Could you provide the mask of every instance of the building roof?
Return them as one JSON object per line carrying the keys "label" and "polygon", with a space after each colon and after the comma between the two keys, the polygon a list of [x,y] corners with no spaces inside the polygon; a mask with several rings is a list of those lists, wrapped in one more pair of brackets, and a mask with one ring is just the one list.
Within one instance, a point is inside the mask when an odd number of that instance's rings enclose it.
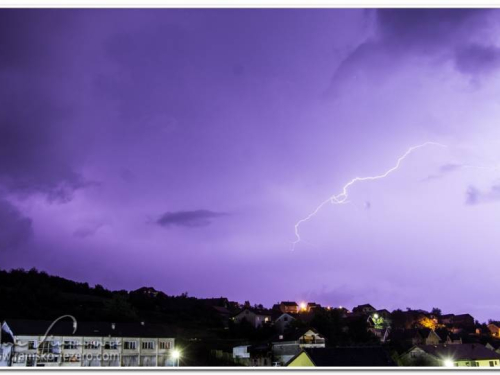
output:
{"label": "building roof", "polygon": [[291,301],[282,301],[281,304],[287,306],[292,306],[294,307],[299,305],[295,302]]}
{"label": "building roof", "polygon": [[417,345],[418,348],[424,351],[428,354],[438,358],[451,358],[454,360],[479,360],[500,359],[500,354],[493,351],[480,344],[454,344],[450,345],[442,344],[440,345]]}
{"label": "building roof", "polygon": [[467,313],[463,314],[459,314],[454,316],[456,318],[472,318],[473,320],[473,316]]}
{"label": "building roof", "polygon": [[[105,336],[120,337],[173,338],[175,335],[174,330],[167,326],[158,324],[127,323],[115,323],[113,328],[111,322],[77,322],[77,330],[74,332],[73,322],[69,319],[65,319],[57,322],[50,331],[48,335],[71,336],[86,336],[107,337]],[[29,320],[7,319],[6,323],[15,336],[32,335],[43,336],[53,322],[41,320]]]}
{"label": "building roof", "polygon": [[352,311],[355,313],[365,309],[369,309],[374,311],[376,310],[372,305],[368,304],[362,304],[364,305],[359,305],[353,308]]}
{"label": "building roof", "polygon": [[313,328],[297,328],[291,332],[289,331],[284,334],[279,334],[274,336],[271,340],[274,343],[284,342],[291,341],[297,341],[309,331],[311,331],[323,338],[323,336]]}
{"label": "building roof", "polygon": [[220,306],[212,306],[213,309],[218,313],[222,315],[231,315],[231,313],[227,308]]}
{"label": "building roof", "polygon": [[391,366],[395,366],[394,362],[383,348],[379,346],[367,346],[365,347],[347,347],[325,348],[305,348],[304,350],[314,364],[321,367],[336,366],[342,366],[349,367],[356,366],[363,367],[368,366],[372,367]]}
{"label": "building roof", "polygon": [[489,342],[489,344],[496,350],[498,350],[500,347],[500,341],[496,340]]}
{"label": "building roof", "polygon": [[272,317],[272,310],[264,309],[258,309],[250,307],[248,307],[240,310],[233,315],[235,317],[243,313],[247,310],[257,315],[266,316]]}
{"label": "building roof", "polygon": [[273,311],[272,316],[274,321],[278,320],[285,316],[289,316],[290,317],[294,320],[298,319],[299,315],[300,314],[295,313],[287,312],[289,313],[284,313],[280,311],[276,312],[277,311]]}
{"label": "building roof", "polygon": [[455,316],[454,314],[444,314],[440,316],[442,317],[440,318],[446,318],[444,319],[448,318],[451,318]]}

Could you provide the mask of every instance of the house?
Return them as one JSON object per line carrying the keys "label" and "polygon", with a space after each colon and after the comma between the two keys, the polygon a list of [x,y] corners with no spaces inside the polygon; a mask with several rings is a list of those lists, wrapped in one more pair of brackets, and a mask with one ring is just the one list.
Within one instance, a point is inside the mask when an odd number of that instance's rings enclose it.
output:
{"label": "house", "polygon": [[462,344],[462,340],[461,336],[458,335],[445,329],[441,329],[436,331],[436,332],[442,340],[442,343],[450,345],[453,344]]}
{"label": "house", "polygon": [[208,298],[200,299],[198,300],[207,306],[214,306],[223,307],[227,309],[229,306],[229,301],[227,298],[223,297],[220,297],[216,298]]}
{"label": "house", "polygon": [[438,345],[417,345],[412,348],[401,356],[401,362],[407,366],[419,366],[472,367],[500,367],[500,354],[493,351],[480,344],[463,344],[451,345],[442,344]]}
{"label": "house", "polygon": [[445,315],[441,315],[440,319],[439,320],[440,323],[445,325],[449,325],[453,324],[453,320],[455,316],[454,314],[447,314]]}
{"label": "house", "polygon": [[415,345],[419,344],[424,345],[439,345],[442,340],[440,336],[434,331],[430,329],[417,329],[415,335],[413,339],[413,344]]}
{"label": "house", "polygon": [[436,332],[429,329],[395,329],[390,332],[389,336],[389,340],[393,342],[405,343],[408,345],[438,345],[442,340],[440,336]]}
{"label": "house", "polygon": [[362,315],[368,315],[376,312],[376,309],[374,307],[369,304],[363,304],[365,305],[360,305],[353,308],[352,311],[353,314]]}
{"label": "house", "polygon": [[243,345],[241,346],[233,347],[233,358],[250,358],[250,353],[249,351],[250,345]]}
{"label": "house", "polygon": [[286,364],[289,360],[299,353],[304,348],[325,348],[325,338],[313,328],[304,328],[302,329],[298,329],[293,332],[281,335],[279,335],[272,340],[272,349],[274,360],[282,365]]}
{"label": "house", "polygon": [[347,308],[340,306],[333,309],[339,311],[342,317],[346,317],[347,315],[351,313]]}
{"label": "house", "polygon": [[278,316],[274,321],[274,325],[278,333],[279,333],[283,334],[288,326],[294,321],[296,320],[296,315],[287,313],[283,313]]}
{"label": "house", "polygon": [[491,323],[487,326],[489,331],[491,335],[491,336],[496,337],[500,337],[500,327],[497,325],[493,323]]}
{"label": "house", "polygon": [[308,302],[310,303],[307,303],[306,309],[308,312],[312,311],[316,309],[320,309],[321,307],[321,305],[313,302]]}
{"label": "house", "polygon": [[455,316],[453,319],[453,324],[458,327],[466,328],[470,328],[475,326],[475,322],[473,317],[469,314],[460,314]]}
{"label": "house", "polygon": [[461,314],[457,315],[453,314],[445,314],[447,315],[442,315],[440,318],[440,323],[448,326],[452,325],[457,328],[473,328],[475,324],[474,319],[470,314]]}
{"label": "house", "polygon": [[381,317],[386,320],[390,320],[391,316],[391,313],[386,309],[380,309],[382,310],[377,310],[373,313],[376,314],[380,317]]}
{"label": "house", "polygon": [[7,343],[2,346],[10,345],[10,357],[8,361],[8,366],[19,367],[51,367],[56,366],[69,367],[152,366],[178,366],[178,353],[175,349],[175,341],[173,333],[169,328],[162,325],[139,323],[76,322],[62,320],[55,323],[46,336],[48,330],[53,322],[38,320],[9,320],[2,324],[2,341]]}
{"label": "house", "polygon": [[264,324],[271,322],[271,311],[264,309],[245,308],[233,317],[233,321],[237,324],[241,324],[244,320],[251,324],[255,328],[261,327]]}
{"label": "house", "polygon": [[295,302],[288,301],[284,301],[280,303],[278,309],[283,313],[295,313],[295,314],[299,312],[299,305]]}
{"label": "house", "polygon": [[394,362],[386,351],[381,346],[374,347],[365,346],[361,347],[346,347],[324,348],[306,348],[301,351],[287,363],[288,367],[375,367],[384,367],[395,366]]}
{"label": "house", "polygon": [[259,367],[264,366],[272,366],[272,355],[269,344],[260,344],[256,345],[244,345],[233,347],[233,352],[232,359],[234,363],[245,366]]}

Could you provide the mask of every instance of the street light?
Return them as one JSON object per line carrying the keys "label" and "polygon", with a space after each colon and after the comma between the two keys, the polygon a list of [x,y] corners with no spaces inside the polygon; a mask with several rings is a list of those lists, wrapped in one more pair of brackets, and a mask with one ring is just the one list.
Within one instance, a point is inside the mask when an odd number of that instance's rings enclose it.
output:
{"label": "street light", "polygon": [[454,367],[454,363],[453,360],[449,359],[445,359],[444,362],[444,366],[447,367]]}
{"label": "street light", "polygon": [[179,362],[181,355],[180,351],[176,350],[173,350],[171,354],[171,356],[174,360],[174,366],[179,367]]}

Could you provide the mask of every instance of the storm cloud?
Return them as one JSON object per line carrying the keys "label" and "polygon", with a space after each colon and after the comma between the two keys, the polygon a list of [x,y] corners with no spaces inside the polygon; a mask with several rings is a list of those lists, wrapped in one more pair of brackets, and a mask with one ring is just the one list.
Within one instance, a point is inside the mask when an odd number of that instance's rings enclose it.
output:
{"label": "storm cloud", "polygon": [[[484,320],[497,311],[470,308],[460,296],[472,293],[478,299],[489,299],[498,283],[497,205],[489,204],[464,205],[467,186],[471,204],[496,201],[495,174],[491,169],[461,168],[457,165],[496,165],[500,159],[498,89],[498,10],[387,9],[1,9],[0,14],[0,228],[2,267],[36,267],[51,273],[119,289],[133,289],[150,284],[170,294],[186,292],[199,297],[221,296],[271,305],[281,298],[321,298],[326,305],[368,303],[387,308],[412,306],[430,308],[436,300],[456,311],[467,311]],[[301,227],[301,241],[291,253],[295,224],[353,178],[383,173],[411,146],[429,141],[447,144],[447,148],[422,149],[408,157],[398,170],[383,179],[355,184],[346,205],[326,205]],[[417,272],[407,253],[434,259],[427,273],[442,276],[442,264],[449,264],[451,287],[433,288],[435,282]],[[450,251],[466,254],[473,245],[476,257],[490,260],[479,273],[470,273],[470,257],[450,257]],[[307,278],[283,278],[302,269],[306,258],[310,264]],[[343,294],[330,286],[343,285],[356,274],[356,283]],[[329,87],[338,95],[332,98],[324,93]],[[472,280],[452,277],[473,274]],[[417,183],[432,175],[432,183]]]}
{"label": "storm cloud", "polygon": [[[0,185],[14,194],[26,196],[35,193],[42,193],[51,201],[67,201],[71,199],[73,191],[85,187],[85,181],[78,169],[78,152],[84,140],[79,131],[75,132],[74,107],[68,102],[78,86],[73,87],[70,93],[60,98],[60,93],[68,89],[71,83],[65,81],[70,72],[67,55],[61,54],[60,58],[61,66],[55,67],[52,59],[58,52],[57,47],[62,48],[68,41],[64,36],[71,28],[72,15],[59,11],[49,11],[42,16],[35,10],[4,9],[0,14],[0,104]],[[54,42],[55,38],[60,42],[58,47]]]}
{"label": "storm cloud", "polygon": [[220,217],[225,216],[228,214],[201,209],[199,210],[189,211],[167,212],[160,217],[157,222],[160,226],[167,227],[174,226],[191,227],[201,227],[210,225],[214,219]]}
{"label": "storm cloud", "polygon": [[481,35],[482,31],[493,26],[491,15],[496,11],[489,9],[380,9],[365,13],[367,17],[373,19],[374,31],[350,53],[343,60],[334,72],[330,87],[329,94],[336,96],[340,95],[344,83],[352,82],[352,77],[373,83],[373,80],[382,81],[413,59],[421,64],[442,65],[448,61],[453,61],[458,71],[465,74],[474,75],[495,70],[498,66],[498,49],[492,45],[480,45],[474,42],[476,36]]}
{"label": "storm cloud", "polygon": [[0,253],[11,251],[18,249],[20,245],[26,243],[32,239],[33,235],[32,220],[26,217],[14,206],[5,200],[0,200]]}

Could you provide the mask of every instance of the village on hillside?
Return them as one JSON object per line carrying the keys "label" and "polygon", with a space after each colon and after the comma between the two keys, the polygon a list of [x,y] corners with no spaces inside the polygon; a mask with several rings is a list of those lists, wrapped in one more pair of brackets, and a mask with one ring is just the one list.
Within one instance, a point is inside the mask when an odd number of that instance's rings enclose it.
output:
{"label": "village on hillside", "polygon": [[465,312],[454,314],[433,307],[430,311],[410,308],[392,311],[367,304],[348,308],[341,306],[325,306],[312,302],[281,301],[268,309],[261,305],[231,301],[224,297],[199,299],[187,295],[169,296],[148,286],[134,291],[110,291],[99,285],[92,287],[34,270],[0,271],[0,319],[2,323],[0,353],[0,366],[65,366],[69,367],[140,366],[194,367],[199,366],[382,367],[391,366],[500,367],[500,322],[481,323]]}

